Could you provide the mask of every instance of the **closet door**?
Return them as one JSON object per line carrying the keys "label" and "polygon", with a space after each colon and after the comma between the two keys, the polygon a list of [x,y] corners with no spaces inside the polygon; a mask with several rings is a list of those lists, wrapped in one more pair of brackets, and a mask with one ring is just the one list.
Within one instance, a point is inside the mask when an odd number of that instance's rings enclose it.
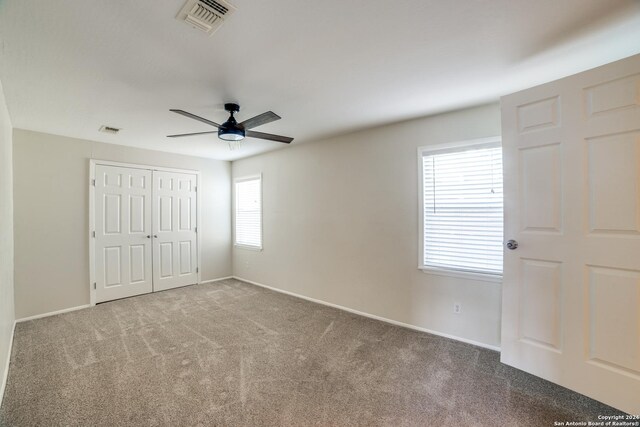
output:
{"label": "closet door", "polygon": [[151,215],[151,171],[142,169],[97,165],[95,171],[95,266],[96,302],[101,302],[152,292]]}
{"label": "closet door", "polygon": [[196,189],[197,177],[193,174],[188,174],[158,171],[153,171],[154,212],[153,229],[153,253],[154,260],[153,279],[153,287],[154,291],[164,290],[197,283],[197,245],[196,222]]}

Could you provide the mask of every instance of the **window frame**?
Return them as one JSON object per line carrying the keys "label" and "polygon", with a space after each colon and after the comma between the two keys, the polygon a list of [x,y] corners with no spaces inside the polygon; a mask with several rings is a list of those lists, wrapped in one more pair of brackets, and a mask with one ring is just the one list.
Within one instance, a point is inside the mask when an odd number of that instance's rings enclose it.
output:
{"label": "window frame", "polygon": [[[460,270],[455,268],[437,267],[424,264],[424,241],[425,237],[424,222],[424,188],[423,165],[423,158],[425,154],[433,154],[444,153],[454,151],[464,151],[465,148],[472,148],[482,146],[502,146],[502,140],[501,136],[488,137],[447,143],[422,146],[417,148],[418,180],[418,191],[419,195],[418,214],[419,221],[418,264],[418,269],[425,273],[430,274],[491,282],[502,282],[503,273],[497,274]],[[503,194],[503,210],[504,208],[504,192]],[[504,215],[503,217],[503,231],[504,229]]]}
{"label": "window frame", "polygon": [[[249,175],[234,178],[233,183],[233,246],[236,248],[257,251],[262,251],[264,246],[263,237],[263,186],[262,173]],[[258,246],[237,243],[236,233],[237,201],[237,184],[248,181],[252,181],[255,180],[259,180],[260,194],[260,245]]]}

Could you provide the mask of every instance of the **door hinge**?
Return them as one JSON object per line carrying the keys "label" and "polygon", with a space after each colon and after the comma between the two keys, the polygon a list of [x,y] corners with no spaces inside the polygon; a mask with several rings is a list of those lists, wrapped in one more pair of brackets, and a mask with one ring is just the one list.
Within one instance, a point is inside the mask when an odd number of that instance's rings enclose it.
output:
{"label": "door hinge", "polygon": [[95,188],[96,184],[96,179],[92,179],[92,184]]}
{"label": "door hinge", "polygon": [[197,231],[197,227],[194,227],[195,234],[196,232],[197,234],[198,229]]}
{"label": "door hinge", "polygon": [[197,266],[196,268],[196,273],[200,272],[199,271],[199,269]]}
{"label": "door hinge", "polygon": [[196,186],[194,186],[194,191],[197,192],[198,187]]}
{"label": "door hinge", "polygon": [[93,284],[93,289],[96,290],[97,288],[97,284],[95,281]]}
{"label": "door hinge", "polygon": [[96,230],[92,231],[92,237],[95,238],[96,236],[96,232],[94,231]]}

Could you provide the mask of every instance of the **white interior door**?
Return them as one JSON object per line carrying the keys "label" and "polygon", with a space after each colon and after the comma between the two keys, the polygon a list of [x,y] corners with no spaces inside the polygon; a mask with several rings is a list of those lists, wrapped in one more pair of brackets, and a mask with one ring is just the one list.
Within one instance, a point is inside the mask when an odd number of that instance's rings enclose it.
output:
{"label": "white interior door", "polygon": [[547,379],[632,414],[640,414],[640,55],[502,98],[503,142],[504,146],[505,238],[515,240],[520,244],[516,250],[505,250],[501,358],[503,362]]}
{"label": "white interior door", "polygon": [[96,303],[151,292],[152,288],[151,208],[151,171],[142,169],[97,165],[95,169],[95,265]]}
{"label": "white interior door", "polygon": [[153,241],[154,273],[154,291],[164,290],[196,283],[197,280],[196,187],[197,179],[196,175],[170,172],[154,171],[153,176],[154,202],[154,237]]}

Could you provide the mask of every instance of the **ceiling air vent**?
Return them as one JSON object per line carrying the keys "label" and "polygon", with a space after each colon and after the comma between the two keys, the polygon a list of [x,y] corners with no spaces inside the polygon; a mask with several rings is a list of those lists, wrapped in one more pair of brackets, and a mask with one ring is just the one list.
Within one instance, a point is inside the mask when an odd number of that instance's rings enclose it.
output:
{"label": "ceiling air vent", "polygon": [[176,17],[176,19],[184,21],[194,27],[211,35],[223,24],[225,19],[235,11],[235,7],[223,0],[187,0],[187,1]]}
{"label": "ceiling air vent", "polygon": [[104,125],[99,128],[100,133],[101,132],[113,134],[116,134],[122,129]]}

